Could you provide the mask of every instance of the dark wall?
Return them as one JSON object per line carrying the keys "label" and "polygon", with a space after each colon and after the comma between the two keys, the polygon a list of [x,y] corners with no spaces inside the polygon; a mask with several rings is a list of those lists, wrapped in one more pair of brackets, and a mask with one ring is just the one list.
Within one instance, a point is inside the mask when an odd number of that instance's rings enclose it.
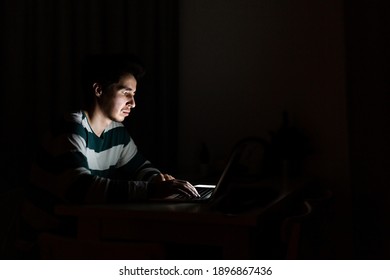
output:
{"label": "dark wall", "polygon": [[390,22],[389,17],[390,11],[388,1],[346,1],[346,30],[347,86],[350,146],[351,178],[351,183],[354,202],[353,206],[355,227],[355,253],[357,257],[370,259],[381,258],[389,258],[390,254],[389,227],[390,203],[390,125]]}
{"label": "dark wall", "polygon": [[389,9],[386,1],[277,1],[204,1],[182,2],[181,25],[181,102],[179,154],[180,163],[189,170],[196,170],[199,151],[202,141],[207,143],[217,165],[235,141],[244,136],[253,135],[268,138],[267,132],[279,126],[283,109],[289,111],[293,123],[306,131],[316,152],[308,161],[306,172],[326,180],[337,196],[336,221],[329,242],[333,257],[388,258],[390,253],[389,237],[389,186],[390,112]]}
{"label": "dark wall", "polygon": [[346,87],[344,10],[342,1],[336,0],[319,1],[303,0],[298,1],[246,0],[225,1],[221,0],[181,1],[180,51],[179,161],[182,167],[192,172],[199,170],[199,150],[203,141],[210,149],[212,169],[221,167],[232,146],[244,136],[257,136],[271,142],[270,130],[274,132],[281,126],[283,111],[287,111],[290,119],[290,125],[302,130],[309,139],[312,153],[305,158],[303,172],[306,178],[315,177],[333,190],[335,197],[335,218],[332,222],[332,229],[327,235],[328,240],[332,240],[327,249],[331,256],[348,257],[351,251],[352,226],[349,175],[347,105]]}

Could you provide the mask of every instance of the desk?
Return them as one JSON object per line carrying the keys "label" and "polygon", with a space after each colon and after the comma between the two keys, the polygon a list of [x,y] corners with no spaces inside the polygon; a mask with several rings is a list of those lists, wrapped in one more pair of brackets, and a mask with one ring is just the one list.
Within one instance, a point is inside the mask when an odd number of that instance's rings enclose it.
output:
{"label": "desk", "polygon": [[249,259],[251,255],[251,231],[259,225],[259,220],[286,201],[292,194],[292,188],[284,188],[277,197],[266,205],[238,214],[227,214],[210,209],[209,204],[199,203],[169,203],[163,202],[122,204],[118,205],[63,205],[56,207],[57,214],[76,217],[78,222],[78,231],[77,238],[81,240],[121,240],[169,243],[185,243],[217,246],[221,248],[224,259]]}

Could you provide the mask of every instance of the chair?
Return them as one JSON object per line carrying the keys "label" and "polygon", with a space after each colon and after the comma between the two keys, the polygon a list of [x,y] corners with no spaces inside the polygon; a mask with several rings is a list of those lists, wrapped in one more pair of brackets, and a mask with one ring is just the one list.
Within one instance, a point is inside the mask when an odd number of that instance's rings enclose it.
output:
{"label": "chair", "polygon": [[307,223],[312,214],[312,207],[308,201],[304,201],[300,207],[299,211],[290,216],[286,217],[281,226],[281,240],[284,245],[285,251],[285,259],[300,259],[300,248],[302,235],[302,231],[305,227],[305,223]]}
{"label": "chair", "polygon": [[97,241],[79,240],[71,237],[67,237],[49,233],[44,233],[39,236],[40,253],[42,259],[62,259],[67,260],[71,259],[76,260],[104,260],[115,259],[119,260],[124,259],[128,260],[133,259],[164,259],[165,255],[163,246],[156,243],[137,243],[127,242],[105,241]]}
{"label": "chair", "polygon": [[313,259],[327,259],[333,256],[335,252],[332,250],[336,249],[331,245],[335,242],[331,238],[333,230],[331,226],[336,215],[334,205],[335,198],[333,191],[326,186],[321,186],[319,183],[317,187],[313,186],[307,189],[303,194],[306,201],[308,201],[312,207],[312,212],[310,222],[306,224],[305,234],[306,232],[304,243],[305,255]]}
{"label": "chair", "polygon": [[282,240],[286,245],[286,259],[321,259],[326,258],[329,254],[327,244],[331,241],[327,235],[328,233],[328,221],[332,217],[331,206],[333,199],[333,192],[328,188],[316,185],[308,188],[302,194],[301,200],[304,204],[296,208],[299,211],[295,214],[287,217],[282,224]]}

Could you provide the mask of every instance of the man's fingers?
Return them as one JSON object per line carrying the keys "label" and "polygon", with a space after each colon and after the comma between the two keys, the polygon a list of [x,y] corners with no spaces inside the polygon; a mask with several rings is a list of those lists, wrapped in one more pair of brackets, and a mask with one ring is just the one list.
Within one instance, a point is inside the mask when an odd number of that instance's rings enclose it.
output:
{"label": "man's fingers", "polygon": [[187,195],[196,197],[200,197],[200,196],[195,187],[190,184],[189,182],[182,180],[173,180],[174,184],[182,191],[186,193]]}
{"label": "man's fingers", "polygon": [[158,174],[160,181],[170,181],[175,179],[174,177],[168,174],[164,174],[160,173],[161,174]]}
{"label": "man's fingers", "polygon": [[189,197],[200,197],[195,187],[187,181],[183,180],[179,180],[168,174],[158,174],[155,182],[159,182],[161,183],[170,189],[170,191],[174,192],[178,192]]}
{"label": "man's fingers", "polygon": [[168,174],[163,174],[164,179],[168,181],[170,180],[174,180],[175,178],[172,176]]}

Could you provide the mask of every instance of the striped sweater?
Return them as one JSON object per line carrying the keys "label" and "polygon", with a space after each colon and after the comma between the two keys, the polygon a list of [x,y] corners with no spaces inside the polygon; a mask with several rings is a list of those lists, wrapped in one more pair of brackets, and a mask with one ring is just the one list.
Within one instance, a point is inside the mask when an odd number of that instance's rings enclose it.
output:
{"label": "striped sweater", "polygon": [[53,204],[64,203],[117,203],[147,199],[149,181],[160,172],[151,165],[140,153],[124,126],[117,122],[112,122],[100,137],[93,133],[84,112],[80,111],[67,115],[64,119],[51,133],[44,138],[42,145],[38,150],[35,162],[32,166],[31,177],[33,200],[44,200],[40,204],[52,208]]}

